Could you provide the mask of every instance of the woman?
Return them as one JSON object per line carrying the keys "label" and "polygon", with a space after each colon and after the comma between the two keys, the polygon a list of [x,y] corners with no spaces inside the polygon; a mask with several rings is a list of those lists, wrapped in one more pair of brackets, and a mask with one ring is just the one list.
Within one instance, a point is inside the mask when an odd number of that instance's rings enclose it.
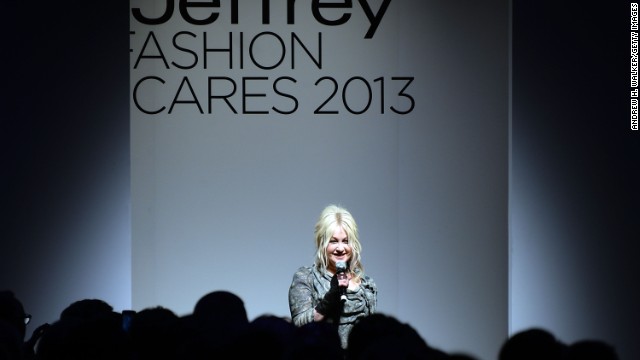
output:
{"label": "woman", "polygon": [[[323,210],[315,227],[315,239],[316,251],[314,265],[301,267],[295,272],[289,291],[289,305],[293,324],[300,326],[315,321],[327,321],[337,324],[342,346],[346,349],[349,334],[354,324],[359,318],[367,316],[375,312],[377,304],[377,287],[372,278],[365,274],[361,260],[361,246],[358,236],[358,228],[352,215],[344,208],[334,205],[329,205]],[[338,272],[337,267],[346,263],[346,270]]]}

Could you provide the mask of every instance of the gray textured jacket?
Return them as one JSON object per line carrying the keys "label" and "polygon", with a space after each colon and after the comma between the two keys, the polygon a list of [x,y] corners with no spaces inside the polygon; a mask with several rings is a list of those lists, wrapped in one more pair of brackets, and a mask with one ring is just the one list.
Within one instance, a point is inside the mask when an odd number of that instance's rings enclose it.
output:
{"label": "gray textured jacket", "polygon": [[[320,270],[313,266],[300,267],[295,273],[289,291],[289,304],[292,320],[297,327],[312,322],[314,309],[329,289],[332,275],[324,269]],[[361,283],[357,290],[347,289],[347,300],[344,304],[343,311],[340,317],[338,329],[342,343],[342,347],[346,349],[349,334],[357,319],[375,313],[377,304],[377,287],[373,279],[364,274],[361,279]]]}

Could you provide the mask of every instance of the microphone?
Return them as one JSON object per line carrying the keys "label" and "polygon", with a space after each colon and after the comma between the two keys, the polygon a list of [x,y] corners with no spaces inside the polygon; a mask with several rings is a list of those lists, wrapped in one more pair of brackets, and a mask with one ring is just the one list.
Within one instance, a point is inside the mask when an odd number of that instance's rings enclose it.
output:
{"label": "microphone", "polygon": [[[336,276],[340,279],[344,279],[346,276],[347,266],[346,262],[342,261],[337,261],[336,264]],[[346,287],[343,286],[339,286],[340,294],[340,299],[343,303],[347,300],[346,293]]]}

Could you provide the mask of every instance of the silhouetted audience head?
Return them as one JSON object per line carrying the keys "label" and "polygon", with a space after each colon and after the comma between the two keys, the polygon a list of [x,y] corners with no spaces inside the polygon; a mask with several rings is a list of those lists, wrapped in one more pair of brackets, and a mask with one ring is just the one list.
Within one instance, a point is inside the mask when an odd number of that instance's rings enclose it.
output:
{"label": "silhouetted audience head", "polygon": [[545,329],[535,328],[531,328],[514,334],[505,341],[502,346],[499,353],[499,360],[538,360],[542,359],[551,360],[563,359],[567,346],[563,343],[557,340],[554,335]]}
{"label": "silhouetted audience head", "polygon": [[15,295],[12,291],[4,290],[0,292],[0,320],[2,320],[13,327],[17,332],[22,342],[24,340],[26,333],[26,326],[27,322],[26,319],[30,319],[30,315],[26,314],[22,303]]}
{"label": "silhouetted audience head", "polygon": [[173,311],[160,306],[142,309],[133,315],[128,331],[132,352],[136,360],[169,359],[176,359],[179,338],[180,326],[179,328],[180,321],[178,316]]}
{"label": "silhouetted audience head", "polygon": [[13,325],[2,319],[0,319],[0,359],[3,360],[20,360],[22,357],[22,340],[19,333]]}
{"label": "silhouetted audience head", "polygon": [[237,357],[242,358],[252,358],[256,353],[260,354],[259,358],[274,359],[290,359],[294,340],[294,334],[296,329],[295,325],[281,317],[266,314],[257,317],[249,323],[247,330],[240,338]]}
{"label": "silhouetted audience head", "polygon": [[193,316],[196,320],[201,320],[209,324],[213,322],[221,322],[227,324],[248,324],[248,318],[243,300],[235,294],[227,291],[213,291],[200,298],[194,307]]}
{"label": "silhouetted audience head", "polygon": [[311,322],[296,328],[294,336],[294,342],[292,352],[292,359],[299,360],[327,360],[342,359],[345,353],[341,343],[341,339],[338,332],[338,328],[334,323],[326,322]]}
{"label": "silhouetted audience head", "polygon": [[97,299],[85,299],[76,301],[67,306],[61,313],[60,318],[62,320],[69,320],[73,319],[80,320],[90,320],[99,317],[112,316],[114,312],[113,307],[103,300]]}
{"label": "silhouetted audience head", "polygon": [[184,331],[179,352],[179,358],[199,359],[204,358],[232,356],[237,349],[235,347],[240,337],[247,329],[249,322],[243,300],[237,295],[227,291],[213,291],[200,298],[196,304],[193,313],[182,317],[181,322]]}
{"label": "silhouetted audience head", "polygon": [[26,351],[25,343],[26,329],[26,325],[31,316],[26,314],[22,303],[15,295],[12,291],[4,290],[0,292],[0,359],[21,360],[25,358]]}
{"label": "silhouetted audience head", "polygon": [[38,346],[37,356],[38,360],[89,360],[126,359],[131,352],[128,339],[122,327],[122,315],[113,311],[111,306],[102,300],[92,299],[85,299],[73,303],[64,309],[59,320],[53,323],[43,335]]}
{"label": "silhouetted audience head", "polygon": [[601,340],[582,340],[573,343],[569,346],[566,359],[569,360],[618,360],[619,358],[617,352],[613,346]]}
{"label": "silhouetted audience head", "polygon": [[351,360],[372,359],[446,359],[448,355],[444,352],[429,346],[413,327],[398,320],[391,316],[380,313],[376,313],[360,319],[354,326],[350,334],[346,357]]}

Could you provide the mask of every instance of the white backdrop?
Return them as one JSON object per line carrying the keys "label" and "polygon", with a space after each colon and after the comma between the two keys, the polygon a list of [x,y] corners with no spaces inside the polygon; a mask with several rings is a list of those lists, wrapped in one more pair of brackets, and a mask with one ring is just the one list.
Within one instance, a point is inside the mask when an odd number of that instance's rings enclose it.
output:
{"label": "white backdrop", "polygon": [[[243,297],[250,319],[265,313],[288,316],[287,292],[294,270],[313,261],[313,227],[321,209],[329,203],[339,203],[350,209],[360,225],[365,269],[379,285],[379,309],[413,325],[430,344],[451,351],[467,351],[483,358],[493,358],[507,333],[508,10],[506,0],[479,4],[444,1],[391,1],[371,39],[364,37],[371,24],[362,6],[370,4],[372,14],[378,14],[382,1],[355,1],[346,9],[320,9],[317,15],[333,21],[350,13],[345,24],[332,26],[319,23],[311,8],[318,1],[298,1],[293,8],[294,23],[287,25],[286,1],[270,1],[268,24],[263,23],[263,2],[239,2],[237,23],[233,23],[234,1],[220,1],[220,7],[184,10],[187,15],[200,20],[219,12],[218,20],[208,25],[192,25],[183,18],[177,1],[172,15],[163,24],[147,25],[130,17],[132,262],[132,302],[134,310],[161,304],[181,314],[189,313],[199,298],[212,290],[227,289]],[[129,5],[148,18],[159,18],[167,9],[165,1],[135,0]],[[336,112],[317,115],[316,109]],[[292,46],[292,33],[299,41]]]}

